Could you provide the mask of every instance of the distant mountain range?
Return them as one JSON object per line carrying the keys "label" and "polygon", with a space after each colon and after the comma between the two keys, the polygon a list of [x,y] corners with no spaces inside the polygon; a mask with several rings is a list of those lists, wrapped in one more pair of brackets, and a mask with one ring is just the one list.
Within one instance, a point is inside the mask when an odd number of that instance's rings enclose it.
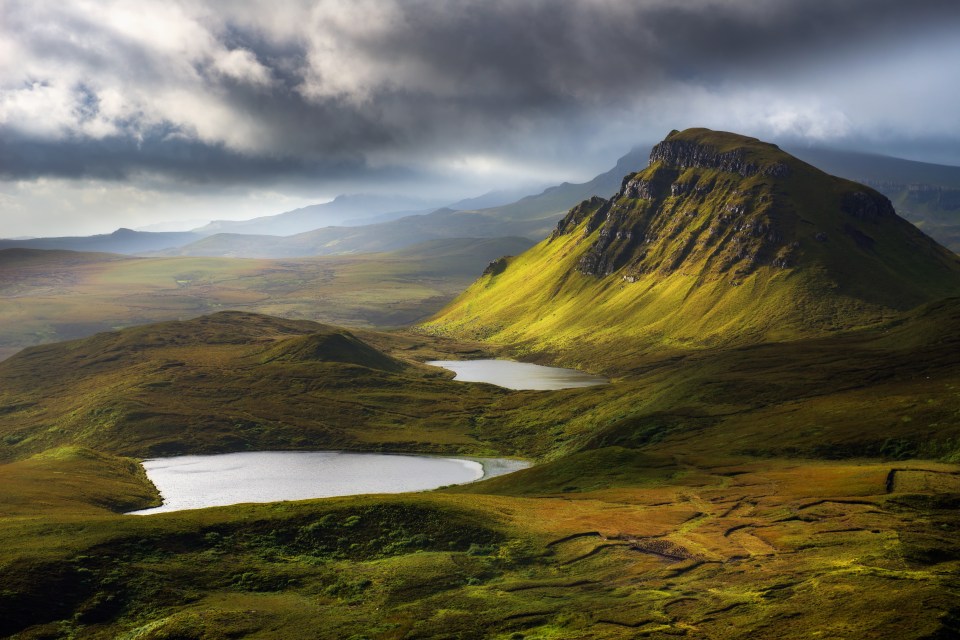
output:
{"label": "distant mountain range", "polygon": [[447,238],[521,236],[536,241],[546,236],[560,218],[571,206],[593,195],[616,191],[623,174],[645,163],[646,152],[635,149],[620,159],[615,167],[585,183],[564,183],[505,205],[475,210],[455,210],[448,207],[423,215],[412,215],[382,223],[348,227],[327,227],[287,237],[216,234],[193,243],[164,251],[162,255],[197,256],[217,256],[274,258],[390,251],[431,240]]}
{"label": "distant mountain range", "polygon": [[362,195],[341,195],[330,202],[308,206],[279,214],[240,221],[217,220],[192,231],[202,235],[210,235],[218,233],[231,233],[261,235],[288,236],[324,227],[354,223],[364,219],[377,219],[384,216],[390,219],[418,213],[426,213],[444,205],[444,201],[397,196]]}
{"label": "distant mountain range", "polygon": [[129,254],[145,253],[188,244],[202,239],[203,235],[191,232],[147,232],[121,228],[112,233],[81,237],[62,237],[36,238],[16,240],[10,239],[0,239],[0,249],[16,248],[35,249],[48,249]]}
{"label": "distant mountain range", "polygon": [[[345,195],[326,203],[245,221],[216,221],[188,232],[146,232],[124,229],[99,236],[0,240],[0,249],[14,247],[161,255],[278,258],[390,251],[426,241],[445,238],[522,236],[537,242],[547,236],[568,209],[588,197],[608,195],[618,190],[622,176],[646,164],[646,148],[638,147],[618,160],[616,167],[584,183],[564,183],[522,198],[522,190],[500,190],[438,208],[439,202],[426,199],[393,196]],[[898,213],[952,250],[960,252],[960,168],[855,152],[814,148],[793,148],[795,156],[838,176],[867,184],[889,197]]]}

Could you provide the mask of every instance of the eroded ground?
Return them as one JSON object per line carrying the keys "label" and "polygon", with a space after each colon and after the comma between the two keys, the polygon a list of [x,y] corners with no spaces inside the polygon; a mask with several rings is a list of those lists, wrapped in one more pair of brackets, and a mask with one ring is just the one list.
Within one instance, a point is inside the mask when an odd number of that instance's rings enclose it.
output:
{"label": "eroded ground", "polygon": [[[442,493],[242,506],[139,518],[110,515],[90,488],[85,504],[51,501],[47,514],[15,515],[11,495],[0,495],[9,517],[3,519],[5,606],[18,606],[20,627],[7,621],[6,633],[23,630],[21,637],[223,638],[227,637],[482,638],[742,638],[948,638],[957,633],[960,467],[931,463],[840,463],[793,461],[752,461],[710,469],[687,469],[667,483],[525,497]],[[56,597],[62,607],[39,606],[43,599]]]}

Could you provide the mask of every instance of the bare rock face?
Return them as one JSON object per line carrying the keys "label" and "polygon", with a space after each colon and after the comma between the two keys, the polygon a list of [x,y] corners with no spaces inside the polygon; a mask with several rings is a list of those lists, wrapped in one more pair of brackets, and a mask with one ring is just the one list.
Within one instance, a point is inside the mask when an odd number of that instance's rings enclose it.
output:
{"label": "bare rock face", "polygon": [[482,275],[487,276],[496,276],[505,271],[508,264],[508,256],[503,256],[491,262],[483,271]]}
{"label": "bare rock face", "polygon": [[[746,137],[703,130],[673,133],[653,148],[647,169],[625,176],[619,192],[607,200],[596,196],[577,205],[559,222],[552,240],[582,228],[582,241],[591,242],[575,269],[584,274],[603,277],[618,273],[624,282],[634,282],[639,274],[681,272],[699,275],[728,275],[737,280],[764,266],[782,270],[797,266],[808,246],[823,246],[828,237],[843,237],[855,248],[869,252],[876,244],[867,226],[897,217],[888,199],[872,189],[839,180],[793,158],[774,145]],[[838,222],[827,229],[804,218],[802,200],[812,193],[831,193],[830,211],[813,212]]]}
{"label": "bare rock face", "polygon": [[714,147],[687,140],[675,140],[667,139],[655,146],[650,154],[651,163],[658,162],[681,169],[694,168],[715,169],[748,177],[759,173],[772,176],[783,177],[789,174],[790,170],[788,165],[782,162],[775,162],[771,164],[762,164],[748,160],[744,148],[725,152],[718,152]]}
{"label": "bare rock face", "polygon": [[587,234],[592,233],[603,220],[611,201],[598,196],[594,196],[572,208],[565,217],[561,219],[551,237],[553,239],[571,232],[589,217],[591,221],[587,228]]}
{"label": "bare rock face", "polygon": [[867,221],[874,222],[896,215],[891,203],[887,198],[875,191],[856,191],[845,194],[841,203],[841,208],[843,212],[856,218]]}

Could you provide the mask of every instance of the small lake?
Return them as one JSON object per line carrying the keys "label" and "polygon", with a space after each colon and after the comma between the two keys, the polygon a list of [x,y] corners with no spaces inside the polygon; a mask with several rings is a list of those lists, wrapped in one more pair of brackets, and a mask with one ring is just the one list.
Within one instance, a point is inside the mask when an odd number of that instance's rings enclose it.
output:
{"label": "small lake", "polygon": [[608,379],[575,370],[499,359],[483,359],[458,361],[452,360],[430,361],[425,364],[445,368],[456,373],[455,380],[466,382],[484,382],[514,390],[555,390],[603,385],[609,383]]}
{"label": "small lake", "polygon": [[495,458],[446,458],[427,456],[337,452],[245,452],[228,454],[183,456],[145,460],[143,464],[148,476],[163,496],[163,506],[130,513],[140,515],[253,502],[257,503],[365,494],[413,492],[434,489],[446,485],[467,483],[516,471],[531,466],[525,461]]}

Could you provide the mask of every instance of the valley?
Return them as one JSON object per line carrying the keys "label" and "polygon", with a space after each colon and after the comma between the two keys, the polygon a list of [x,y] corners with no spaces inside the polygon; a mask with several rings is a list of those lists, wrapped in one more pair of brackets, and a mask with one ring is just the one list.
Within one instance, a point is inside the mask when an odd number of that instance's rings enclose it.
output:
{"label": "valley", "polygon": [[26,346],[88,336],[100,331],[164,320],[186,319],[225,309],[249,310],[284,317],[363,327],[404,326],[427,317],[455,296],[480,273],[488,262],[503,255],[520,253],[531,245],[528,241],[518,238],[438,240],[393,253],[290,260],[264,260],[237,258],[148,258],[80,252],[9,249],[0,251],[0,293],[6,302],[0,309],[0,359]]}
{"label": "valley", "polygon": [[[529,249],[517,240],[426,245],[406,253],[281,260],[31,253],[17,256],[18,271],[0,285],[23,305],[3,312],[8,344],[25,347],[0,365],[0,634],[20,638],[531,638],[951,638],[960,633],[960,261],[895,213],[887,198],[870,188],[826,174],[769,144],[737,134],[692,129],[672,132],[605,197],[589,197],[569,210],[546,239]],[[511,474],[426,492],[236,505],[135,517],[122,514],[160,503],[138,460],[186,454],[329,450],[523,458],[536,464]],[[518,390],[461,380],[429,362],[504,358],[579,369],[609,383],[557,390]],[[48,303],[77,325],[58,328]]]}

